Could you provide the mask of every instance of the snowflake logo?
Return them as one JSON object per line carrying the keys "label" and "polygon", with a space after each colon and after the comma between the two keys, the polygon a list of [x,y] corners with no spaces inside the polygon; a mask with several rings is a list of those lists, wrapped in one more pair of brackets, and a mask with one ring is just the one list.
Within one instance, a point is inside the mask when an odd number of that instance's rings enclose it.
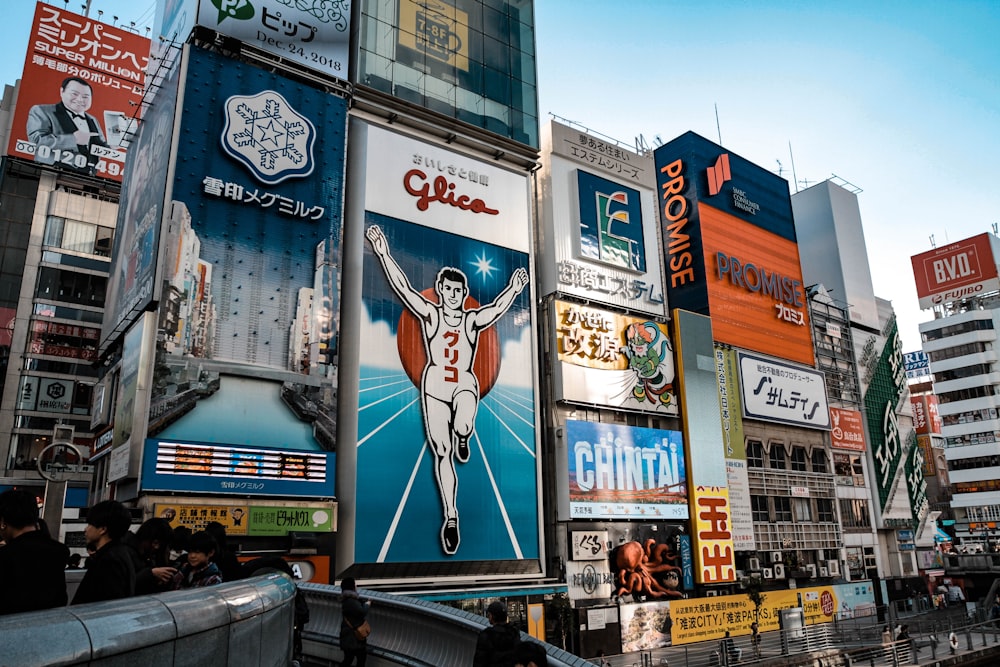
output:
{"label": "snowflake logo", "polygon": [[252,96],[232,96],[225,103],[226,123],[221,138],[223,149],[231,156],[246,166],[263,183],[271,185],[279,183],[288,178],[309,176],[314,169],[313,150],[316,134],[315,127],[309,119],[298,113],[278,92],[267,90]]}

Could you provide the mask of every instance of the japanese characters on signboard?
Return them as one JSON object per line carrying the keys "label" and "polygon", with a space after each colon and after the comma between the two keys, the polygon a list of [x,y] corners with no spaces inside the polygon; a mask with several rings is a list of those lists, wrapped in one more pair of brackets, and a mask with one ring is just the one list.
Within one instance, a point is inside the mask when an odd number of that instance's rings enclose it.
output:
{"label": "japanese characters on signboard", "polygon": [[942,420],[939,413],[937,396],[930,394],[922,394],[920,395],[911,395],[910,399],[914,429],[918,435],[927,434],[941,434]]}
{"label": "japanese characters on signboard", "polygon": [[226,530],[227,535],[270,536],[286,535],[291,532],[329,533],[333,531],[335,516],[332,505],[306,505],[296,501],[292,501],[285,505],[273,506],[261,504],[199,504],[160,502],[154,503],[154,516],[168,520],[173,527],[183,526],[195,531],[204,530],[208,522],[219,522]]}
{"label": "japanese characters on signboard", "polygon": [[910,379],[930,378],[929,357],[925,352],[921,351],[904,353],[904,360],[907,378]]}
{"label": "japanese characters on signboard", "polygon": [[111,26],[40,1],[36,8],[7,150],[9,155],[31,159],[36,163],[75,173],[121,182],[130,133],[135,131],[137,111],[143,96],[151,40],[120,27]]}
{"label": "japanese characters on signboard", "polygon": [[739,360],[744,417],[825,430],[830,428],[830,418],[824,375],[810,368],[766,358],[740,351]]}
{"label": "japanese characters on signboard", "polygon": [[810,325],[787,182],[693,133],[687,133],[654,151],[663,242],[666,258],[666,283],[669,306],[711,316],[714,340],[812,366],[814,358]]}
{"label": "japanese characters on signboard", "polygon": [[927,494],[927,483],[925,477],[925,468],[924,449],[919,446],[911,447],[904,466],[907,488],[914,528],[918,527],[926,515],[929,508],[929,500]]}
{"label": "japanese characters on signboard", "polygon": [[854,410],[831,407],[830,412],[831,426],[831,444],[833,448],[857,451],[865,451],[865,442],[863,418],[861,412]]}
{"label": "japanese characters on signboard", "polygon": [[644,517],[650,519],[686,519],[688,515],[687,477],[682,433],[674,431],[572,420],[566,420],[569,463],[569,517],[601,519]]}
{"label": "japanese characters on signboard", "polygon": [[674,416],[678,414],[677,400],[673,385],[675,377],[673,351],[667,325],[644,319],[626,316],[608,311],[557,300],[554,308],[556,341],[559,362],[553,370],[556,400],[572,401],[653,412]]}
{"label": "japanese characters on signboard", "polygon": [[528,272],[531,245],[528,183],[525,175],[448,149],[357,121],[350,129],[363,166],[364,210],[351,213],[365,229],[359,329],[360,342],[358,427],[356,460],[358,524],[367,528],[355,541],[355,560],[368,563],[469,561],[538,558],[539,548],[534,316]]}
{"label": "japanese characters on signboard", "polygon": [[299,3],[277,0],[200,0],[198,10],[198,23],[222,34],[233,37],[245,43],[328,76],[343,79],[347,79],[351,0],[325,0],[321,3]]}
{"label": "japanese characters on signboard", "polygon": [[609,555],[608,550],[609,540],[607,530],[594,530],[590,531],[571,531],[571,560],[606,560]]}
{"label": "japanese characters on signboard", "polygon": [[599,561],[586,560],[588,561],[571,560],[565,562],[567,593],[571,600],[610,600],[614,593],[614,583],[615,577],[610,568],[606,553],[604,559]]}
{"label": "japanese characters on signboard", "polygon": [[1000,275],[998,271],[997,258],[1000,247],[1000,239],[987,232],[911,257],[911,261],[921,310],[1000,289]]}
{"label": "japanese characters on signboard", "polygon": [[716,346],[715,351],[716,372],[719,386],[720,411],[729,495],[734,547],[740,551],[756,551],[750,496],[750,490],[745,447],[740,393],[738,383],[738,362],[735,350]]}
{"label": "japanese characters on signboard", "polygon": [[917,442],[923,453],[923,473],[925,477],[932,477],[937,475],[933,445],[932,439],[930,435],[917,435]]}
{"label": "japanese characters on signboard", "polygon": [[[165,219],[156,367],[166,371],[153,388],[149,434],[163,442],[202,442],[214,445],[318,452],[336,449],[336,356],[339,320],[339,277],[347,103],[341,97],[193,46],[188,46],[179,130],[181,142],[175,170]],[[315,487],[322,494],[332,494],[333,476]],[[221,490],[258,486],[259,480]],[[298,495],[310,492],[297,486]]]}
{"label": "japanese characters on signboard", "polygon": [[552,121],[548,125],[546,178],[548,192],[541,217],[547,229],[542,236],[541,252],[544,260],[539,263],[541,291],[545,293],[557,292],[655,315],[665,315],[666,310],[661,273],[661,261],[655,212],[653,164],[651,159]]}

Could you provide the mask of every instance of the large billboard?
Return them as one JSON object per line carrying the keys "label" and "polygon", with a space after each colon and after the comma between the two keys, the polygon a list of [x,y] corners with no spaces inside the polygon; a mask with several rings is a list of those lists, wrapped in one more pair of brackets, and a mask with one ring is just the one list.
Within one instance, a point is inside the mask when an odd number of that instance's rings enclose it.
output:
{"label": "large billboard", "polygon": [[666,310],[662,280],[662,264],[655,209],[655,178],[651,156],[643,156],[578,130],[550,121],[543,149],[543,197],[539,204],[545,232],[540,237],[542,258],[539,264],[541,292],[545,294],[556,292],[640,312],[663,316]]}
{"label": "large billboard", "polygon": [[856,410],[830,407],[831,429],[831,447],[838,449],[844,449],[854,451],[866,451],[863,414]]}
{"label": "large billboard", "polygon": [[688,519],[688,492],[683,437],[680,432],[612,424],[567,420],[565,428],[567,441],[569,516],[575,519],[632,519],[639,516],[649,520]]}
{"label": "large billboard", "polygon": [[939,413],[937,396],[932,394],[910,395],[910,401],[913,419],[913,425],[917,435],[941,434],[942,420]]}
{"label": "large billboard", "polygon": [[373,563],[537,559],[540,552],[534,321],[529,277],[530,221],[527,176],[447,149],[359,122],[352,127],[351,141],[363,152],[364,244],[361,295],[356,469],[356,519],[355,562]]}
{"label": "large billboard", "polygon": [[553,367],[553,386],[556,400],[652,412],[673,416],[679,415],[674,384],[675,379],[673,349],[667,325],[642,318],[621,315],[610,311],[557,300],[554,304],[554,330],[558,362]]}
{"label": "large billboard", "polygon": [[157,298],[155,279],[165,198],[168,192],[168,174],[171,164],[171,145],[174,139],[175,114],[181,67],[179,57],[168,70],[162,71],[155,102],[147,111],[130,148],[131,159],[127,160],[118,212],[102,332],[102,350],[119,338],[132,321]]}
{"label": "large billboard", "polygon": [[826,430],[830,429],[830,414],[827,402],[827,394],[824,374],[807,367],[783,362],[740,351],[738,352],[744,417],[810,428]]}
{"label": "large billboard", "polygon": [[735,549],[739,551],[756,551],[750,496],[750,491],[742,414],[742,400],[740,396],[737,352],[730,348],[715,346],[715,361],[719,392],[721,425],[723,437],[723,449],[726,463],[727,479],[731,510],[731,522]]}
{"label": "large billboard", "polygon": [[75,173],[121,182],[130,135],[135,131],[145,85],[145,74],[150,48],[150,40],[120,27],[111,26],[40,1],[36,8],[7,149],[9,155],[31,159],[36,163]]}
{"label": "large billboard", "polygon": [[666,260],[666,283],[669,306],[711,316],[715,341],[810,365],[815,363],[806,298],[786,181],[690,132],[655,150],[662,236]]}
{"label": "large billboard", "polygon": [[985,233],[910,257],[921,310],[934,306],[1000,289],[1000,276],[998,272],[997,258],[1000,254],[1000,239],[991,234]]}
{"label": "large billboard", "polygon": [[[164,225],[156,358],[157,375],[152,390],[147,451],[161,452],[169,442],[221,448],[256,448],[295,452],[333,451],[336,438],[336,386],[340,239],[342,222],[346,101],[281,76],[190,46],[187,60],[176,163]],[[332,495],[333,479],[329,475],[311,487],[295,486],[303,494]],[[215,486],[213,491],[239,493],[248,487]]]}

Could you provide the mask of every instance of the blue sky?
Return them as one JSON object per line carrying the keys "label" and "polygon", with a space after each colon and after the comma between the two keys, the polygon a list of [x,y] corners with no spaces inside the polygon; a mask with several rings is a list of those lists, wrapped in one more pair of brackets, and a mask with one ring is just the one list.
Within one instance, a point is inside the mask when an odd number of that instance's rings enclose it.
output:
{"label": "blue sky", "polygon": [[[918,323],[932,318],[918,309],[909,256],[931,249],[931,235],[938,247],[991,229],[1000,219],[997,201],[1000,145],[1000,2],[993,0],[826,2],[629,0],[613,4],[597,0],[539,0],[535,1],[540,115],[544,123],[551,113],[632,146],[641,133],[650,145],[693,130],[738,154],[793,181],[792,166],[800,188],[835,175],[862,189],[859,198],[876,294],[894,302],[905,351],[919,348]],[[0,33],[5,52],[0,67],[0,82],[13,83],[19,76],[34,7],[32,0],[8,0]],[[141,35],[153,24],[153,0],[92,0],[91,15],[126,25],[134,20]],[[72,0],[67,7],[81,13],[83,0]]]}

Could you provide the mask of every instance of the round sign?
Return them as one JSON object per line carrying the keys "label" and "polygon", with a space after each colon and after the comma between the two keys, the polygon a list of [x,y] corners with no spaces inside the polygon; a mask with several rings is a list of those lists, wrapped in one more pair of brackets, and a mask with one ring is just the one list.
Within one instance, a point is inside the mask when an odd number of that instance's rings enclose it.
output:
{"label": "round sign", "polygon": [[37,460],[37,468],[42,477],[50,481],[57,482],[66,480],[70,474],[80,471],[83,458],[79,450],[71,442],[55,442],[44,448],[40,453]]}

